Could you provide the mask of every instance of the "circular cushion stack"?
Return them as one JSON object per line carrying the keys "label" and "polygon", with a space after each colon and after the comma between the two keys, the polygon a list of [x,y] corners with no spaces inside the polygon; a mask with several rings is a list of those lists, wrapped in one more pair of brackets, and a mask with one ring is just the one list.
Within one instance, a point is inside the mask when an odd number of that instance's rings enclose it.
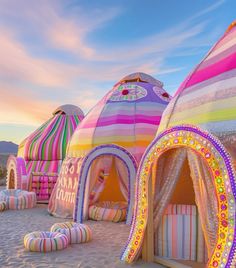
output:
{"label": "circular cushion stack", "polygon": [[34,192],[30,192],[18,189],[12,189],[8,190],[4,190],[0,191],[0,201],[2,201],[6,202],[6,207],[7,209],[18,210],[23,209],[32,208],[36,206],[36,195]]}
{"label": "circular cushion stack", "polygon": [[26,235],[25,234],[24,241],[24,247],[30,251],[39,252],[49,252],[58,250],[62,250],[68,246],[68,239],[66,235],[56,232],[33,232]]}
{"label": "circular cushion stack", "polygon": [[53,232],[58,232],[63,234],[66,235],[70,244],[80,243],[84,243],[90,241],[92,238],[92,233],[90,228],[86,225],[73,222],[65,222],[63,223],[57,223],[52,226],[50,231]]}
{"label": "circular cushion stack", "polygon": [[94,204],[89,207],[89,218],[93,220],[99,221],[103,221],[120,222],[125,220],[126,219],[127,211],[127,203],[125,202],[117,202],[107,201],[103,201]]}
{"label": "circular cushion stack", "polygon": [[5,201],[0,201],[0,212],[2,212],[7,209],[7,205]]}

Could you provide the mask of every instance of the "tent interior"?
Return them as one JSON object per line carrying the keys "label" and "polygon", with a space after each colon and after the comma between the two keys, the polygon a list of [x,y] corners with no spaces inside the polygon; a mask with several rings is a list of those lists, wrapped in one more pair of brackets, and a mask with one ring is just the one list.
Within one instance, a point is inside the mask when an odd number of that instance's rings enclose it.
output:
{"label": "tent interior", "polygon": [[15,189],[15,174],[13,169],[10,170],[9,179],[9,189]]}
{"label": "tent interior", "polygon": [[88,209],[90,206],[99,202],[108,201],[122,203],[126,202],[128,207],[129,189],[129,177],[128,170],[126,166],[122,160],[115,156],[107,155],[103,155],[101,156],[97,156],[93,161],[88,172],[86,190],[85,200],[84,201]]}
{"label": "tent interior", "polygon": [[217,199],[211,174],[207,164],[196,152],[189,148],[179,147],[180,148],[171,149],[162,154],[152,166],[152,181],[154,197],[153,207],[154,225],[154,254],[156,260],[162,262],[162,259],[168,259],[175,266],[177,262],[181,263],[189,267],[204,267],[210,253],[214,247],[217,237]]}

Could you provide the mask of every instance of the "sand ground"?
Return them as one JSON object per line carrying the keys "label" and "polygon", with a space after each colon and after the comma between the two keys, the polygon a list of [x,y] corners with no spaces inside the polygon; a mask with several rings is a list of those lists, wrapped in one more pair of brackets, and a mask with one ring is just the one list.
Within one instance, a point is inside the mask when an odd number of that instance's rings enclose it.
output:
{"label": "sand ground", "polygon": [[67,267],[92,268],[119,268],[136,267],[159,268],[164,267],[154,264],[149,264],[141,262],[141,261],[131,266],[126,265],[119,260],[120,255],[128,236],[130,227],[122,223],[100,222],[89,221],[85,223],[91,227],[93,234],[93,240],[88,243],[73,245],[64,250],[50,253],[36,253],[26,251],[23,244],[24,235],[30,232],[39,230],[48,231],[53,223],[66,221],[61,219],[50,216],[47,212],[47,205],[37,205],[37,208],[17,211],[10,210],[0,213],[0,267],[28,268],[29,267],[47,268],[56,267],[60,268]]}

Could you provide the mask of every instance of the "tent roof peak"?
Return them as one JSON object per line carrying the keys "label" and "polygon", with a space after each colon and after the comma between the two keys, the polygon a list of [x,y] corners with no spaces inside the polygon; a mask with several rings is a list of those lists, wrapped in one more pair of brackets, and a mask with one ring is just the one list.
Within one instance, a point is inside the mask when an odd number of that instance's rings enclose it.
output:
{"label": "tent roof peak", "polygon": [[53,111],[53,115],[59,114],[74,115],[84,115],[82,110],[77,106],[70,104],[64,104],[66,105],[62,105],[58,107],[58,108]]}
{"label": "tent roof peak", "polygon": [[118,83],[133,82],[143,82],[150,83],[156,85],[160,87],[163,87],[163,83],[160,81],[149,75],[142,72],[134,72],[136,73],[132,73],[122,78]]}

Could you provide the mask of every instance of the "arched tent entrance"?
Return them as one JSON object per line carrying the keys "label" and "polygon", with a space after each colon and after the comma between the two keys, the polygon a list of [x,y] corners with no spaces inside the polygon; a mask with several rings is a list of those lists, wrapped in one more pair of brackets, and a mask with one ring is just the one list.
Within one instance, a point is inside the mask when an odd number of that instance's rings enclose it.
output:
{"label": "arched tent entrance", "polygon": [[[153,193],[152,188],[155,184],[155,176],[152,172],[153,169],[158,172],[158,160],[163,154],[172,149],[186,149],[193,153],[192,156],[196,156],[201,159],[209,172],[212,185],[213,185],[212,198],[216,195],[216,200],[207,199],[216,203],[215,210],[217,214],[212,216],[215,221],[211,224],[216,224],[217,229],[215,234],[209,232],[208,226],[204,226],[204,217],[209,217],[209,215],[203,212],[205,208],[201,207],[199,198],[204,199],[204,191],[200,192],[195,196],[203,227],[205,240],[209,241],[208,246],[209,259],[207,267],[235,267],[236,242],[235,229],[235,207],[236,187],[234,170],[229,156],[220,142],[213,136],[193,126],[177,126],[165,131],[156,137],[143,156],[137,176],[137,185],[136,194],[137,200],[135,208],[131,231],[127,245],[121,258],[129,263],[133,262],[138,256],[142,245],[144,245],[143,252],[145,258],[153,261],[153,226],[157,225],[164,210],[168,203],[168,199],[174,186],[171,181],[165,192],[163,190],[162,200],[155,204],[155,195],[150,193]],[[174,161],[168,163],[171,170],[171,165],[181,160],[181,155],[176,155]],[[195,162],[195,167],[196,177],[202,175],[198,173],[199,162]],[[203,201],[203,205],[208,206]]]}
{"label": "arched tent entrance", "polygon": [[7,183],[7,189],[23,189],[22,186],[23,184],[24,186],[24,180],[26,176],[26,171],[24,159],[19,157],[15,157],[14,155],[10,155],[7,162],[7,180],[6,185]]}
{"label": "arched tent entrance", "polygon": [[137,169],[137,164],[135,158],[125,149],[119,146],[112,144],[105,145],[99,146],[95,148],[84,158],[79,175],[80,179],[79,180],[79,184],[76,199],[76,203],[74,213],[74,221],[81,222],[88,217],[89,194],[89,183],[88,176],[91,166],[93,162],[97,157],[106,156],[111,156],[116,158],[120,160],[125,167],[127,171],[128,176],[127,180],[128,188],[128,197],[127,195],[128,203],[128,209],[126,223],[129,224],[131,223],[133,213],[134,197],[135,185],[135,181]]}

